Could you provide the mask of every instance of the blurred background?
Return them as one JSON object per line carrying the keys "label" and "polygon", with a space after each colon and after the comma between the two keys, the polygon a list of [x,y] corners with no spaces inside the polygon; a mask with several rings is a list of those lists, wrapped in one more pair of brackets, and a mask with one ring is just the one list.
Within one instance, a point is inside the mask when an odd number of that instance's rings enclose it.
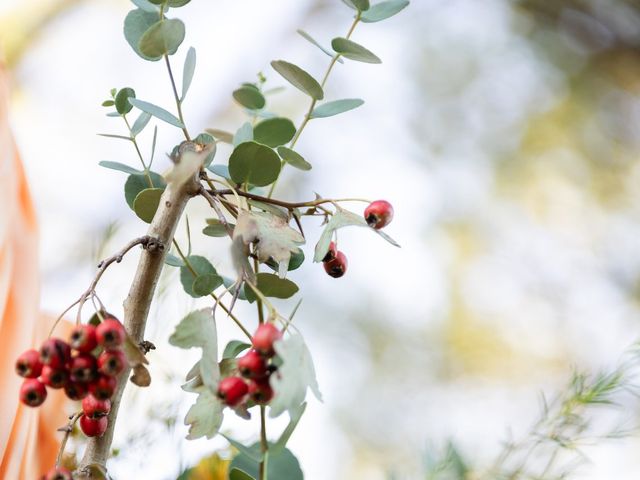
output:
{"label": "blurred background", "polygon": [[[565,469],[579,479],[636,479],[640,473],[640,443],[636,434],[638,403],[628,368],[629,349],[637,340],[640,275],[640,5],[635,0],[414,0],[407,10],[385,22],[358,26],[353,38],[383,58],[380,67],[349,61],[337,66],[326,89],[328,99],[361,97],[367,102],[359,110],[311,123],[297,146],[315,168],[306,174],[287,169],[278,189],[282,199],[309,200],[316,191],[328,197],[386,198],[395,205],[396,218],[386,231],[403,245],[399,250],[360,229],[340,231],[341,248],[349,257],[350,271],[337,281],[309,261],[291,275],[305,299],[295,319],[313,353],[324,404],[312,400],[289,446],[299,458],[307,479],[447,479],[498,478],[503,464],[520,474],[508,478],[559,478]],[[0,36],[12,82],[12,123],[38,209],[41,231],[42,309],[57,316],[88,286],[96,262],[147,229],[123,201],[124,174],[98,167],[100,159],[136,165],[135,152],[126,143],[96,136],[98,132],[124,134],[123,126],[100,106],[111,88],[134,87],[138,97],[173,109],[170,85],[162,64],[141,61],[124,40],[121,23],[132,5],[124,0],[1,0]],[[326,45],[347,31],[353,13],[339,0],[196,0],[173,13],[187,24],[187,39],[172,61],[179,72],[188,46],[198,51],[196,75],[184,109],[191,131],[218,128],[233,131],[247,118],[230,93],[262,71],[271,87],[285,84],[268,63],[280,58],[295,62],[319,77],[330,59],[295,33],[301,27]],[[115,478],[173,479],[205,458],[186,478],[219,479],[230,453],[224,438],[186,442],[182,418],[194,398],[177,388],[196,355],[169,346],[166,340],[183,314],[201,303],[182,293],[175,270],[167,268],[146,334],[158,348],[150,354],[153,387],[127,390],[125,411],[119,419],[110,470]],[[134,254],[106,274],[97,292],[110,310],[119,315],[136,262]],[[603,390],[603,402],[573,395],[581,377],[573,372],[616,372],[622,361],[625,374]],[[269,110],[299,122],[308,105],[304,95],[289,88],[269,98]],[[231,275],[227,240],[194,236],[194,253],[206,255],[221,272]],[[569,443],[556,429],[553,407],[545,413],[541,393],[551,400],[558,391],[567,398],[558,413],[584,442]],[[255,441],[258,424],[227,415],[222,428],[246,443]],[[180,139],[179,131],[159,122],[158,153],[169,152]],[[187,210],[193,232],[198,232],[210,212],[198,199]],[[241,335],[222,315],[218,319],[221,343]],[[310,219],[305,225],[308,260],[320,231]],[[534,425],[551,417],[547,443]],[[160,154],[154,168],[162,172],[170,166],[167,157]],[[268,425],[275,438],[287,420]],[[145,150],[150,150],[152,128],[142,135]],[[221,148],[214,163],[224,163],[229,152]],[[239,316],[251,319],[254,312],[239,305]],[[543,449],[529,455],[529,441]],[[295,302],[277,304],[287,313]],[[186,244],[184,225],[177,236]]]}

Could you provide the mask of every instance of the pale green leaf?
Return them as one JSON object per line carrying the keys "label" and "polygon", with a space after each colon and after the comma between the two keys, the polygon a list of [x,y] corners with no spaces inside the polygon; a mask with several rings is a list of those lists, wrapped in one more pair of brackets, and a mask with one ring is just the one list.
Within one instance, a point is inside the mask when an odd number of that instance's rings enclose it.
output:
{"label": "pale green leaf", "polygon": [[283,160],[287,163],[294,167],[304,171],[312,170],[312,165],[305,160],[300,154],[289,148],[284,146],[281,146],[277,148],[278,153]]}
{"label": "pale green leaf", "polygon": [[189,426],[189,432],[186,439],[196,439],[201,437],[205,437],[209,439],[213,438],[218,432],[222,423],[224,406],[215,394],[210,391],[206,390],[199,394],[195,403],[189,410],[186,415],[184,423]]}
{"label": "pale green leaf", "polygon": [[[279,276],[269,273],[257,273],[256,280],[256,286],[261,293],[266,296],[283,299],[289,298],[297,293],[299,289],[297,285],[290,280],[281,278]],[[247,285],[245,288],[245,294],[249,302],[252,303],[257,299],[255,293],[251,287]]]}
{"label": "pale green leaf", "polygon": [[184,64],[183,68],[183,72],[182,91],[181,101],[184,100],[192,82],[196,66],[196,51],[194,47],[190,47],[187,53]]}
{"label": "pale green leaf", "polygon": [[153,58],[165,55],[173,55],[177,50],[183,41],[185,36],[185,27],[183,22],[178,19],[167,19],[166,18],[157,22],[149,28],[141,37],[138,44],[139,51],[144,55]]}
{"label": "pale green leaf", "polygon": [[182,129],[184,126],[177,117],[172,114],[166,110],[158,106],[151,103],[132,98],[129,98],[129,102],[134,106],[139,109],[152,115],[159,119],[164,121],[172,125]]}
{"label": "pale green leaf", "polygon": [[258,186],[265,186],[271,184],[277,179],[281,169],[281,162],[278,156],[271,148],[252,141],[249,141],[238,144],[232,153],[229,160],[229,172],[234,182],[241,184],[246,182]]}
{"label": "pale green leaf", "polygon": [[99,164],[102,167],[127,173],[132,174],[142,174],[143,172],[139,170],[133,168],[127,165],[118,162],[108,161],[100,161]]}
{"label": "pale green leaf", "polygon": [[137,216],[145,222],[150,224],[153,219],[158,208],[161,197],[164,191],[164,188],[149,188],[143,190],[134,198],[133,209]]}
{"label": "pale green leaf", "polygon": [[281,60],[271,61],[272,68],[290,83],[297,88],[311,97],[316,100],[322,100],[324,97],[324,93],[322,88],[318,82],[309,74],[301,68],[291,63]]}
{"label": "pale green leaf", "polygon": [[[324,47],[306,32],[298,28],[297,33],[298,33],[309,42],[320,49],[323,52],[330,57],[334,57],[335,53],[329,50]],[[340,63],[345,63],[342,59],[338,57],[337,61]]]}
{"label": "pale green leaf", "polygon": [[150,57],[141,52],[139,48],[139,42],[146,31],[160,19],[159,11],[146,11],[151,9],[144,9],[139,8],[129,12],[124,21],[124,35],[127,41],[136,53],[145,60],[154,61],[160,60],[161,56]]}
{"label": "pale green leaf", "polygon": [[389,18],[395,15],[408,6],[410,2],[407,0],[387,0],[374,5],[367,11],[361,15],[361,21],[365,23],[372,23],[381,21]]}
{"label": "pale green leaf", "polygon": [[378,64],[382,62],[376,55],[361,45],[351,40],[340,37],[332,39],[332,47],[336,52],[349,59],[367,63]]}
{"label": "pale green leaf", "polygon": [[324,118],[336,115],[355,109],[364,104],[364,101],[360,99],[342,99],[339,100],[328,102],[318,106],[312,111],[310,118]]}
{"label": "pale green leaf", "polygon": [[292,139],[296,132],[296,127],[290,119],[279,117],[264,120],[255,125],[253,132],[253,139],[257,142],[271,147],[275,147],[286,144]]}
{"label": "pale green leaf", "polygon": [[135,121],[131,129],[131,133],[134,137],[138,135],[146,126],[151,119],[151,115],[146,112],[142,112]]}

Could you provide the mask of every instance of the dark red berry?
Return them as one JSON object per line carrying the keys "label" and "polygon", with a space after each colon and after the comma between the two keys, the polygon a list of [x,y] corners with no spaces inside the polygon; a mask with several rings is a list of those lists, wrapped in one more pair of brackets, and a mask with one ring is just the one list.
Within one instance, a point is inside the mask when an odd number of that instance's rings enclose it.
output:
{"label": "dark red berry", "polygon": [[338,278],[343,276],[347,272],[348,262],[346,256],[342,251],[338,251],[334,259],[324,263],[324,267],[327,274],[334,278]]}
{"label": "dark red berry", "polygon": [[364,213],[364,218],[369,226],[376,229],[380,229],[388,225],[392,221],[394,213],[392,205],[387,200],[378,200],[369,204]]}
{"label": "dark red berry", "polygon": [[248,391],[248,386],[242,378],[236,376],[233,376],[222,379],[218,386],[218,397],[227,405],[233,407],[241,403]]}
{"label": "dark red berry", "polygon": [[96,327],[90,324],[79,325],[74,328],[70,336],[70,346],[77,351],[84,353],[89,353],[97,346]]}
{"label": "dark red berry", "polygon": [[64,390],[68,398],[72,400],[77,401],[81,400],[88,395],[88,385],[85,383],[69,381],[66,386],[65,384]]}
{"label": "dark red berry", "polygon": [[52,388],[56,389],[63,388],[67,383],[69,379],[69,372],[65,369],[55,369],[47,365],[45,365],[42,370],[41,374],[40,379],[44,384]]}
{"label": "dark red berry", "polygon": [[25,378],[37,378],[40,374],[42,370],[42,365],[39,352],[34,349],[30,349],[22,353],[18,358],[16,362],[15,369],[18,374],[19,375]]}
{"label": "dark red berry", "polygon": [[43,364],[55,369],[64,368],[69,360],[71,352],[70,347],[66,342],[57,338],[49,338],[42,343],[40,350],[40,359]]}
{"label": "dark red berry", "polygon": [[83,399],[82,404],[82,409],[85,416],[92,418],[103,416],[107,415],[110,411],[111,407],[111,401],[107,399],[103,400],[98,399],[90,394]]}
{"label": "dark red berry", "polygon": [[259,325],[252,338],[252,346],[261,354],[268,357],[272,356],[276,353],[273,347],[274,342],[278,340],[282,337],[282,332],[272,323],[266,323]]}
{"label": "dark red berry", "polygon": [[37,379],[27,378],[22,384],[20,390],[20,401],[26,405],[32,407],[38,407],[46,400],[47,392],[45,385]]}
{"label": "dark red berry", "polygon": [[91,437],[99,437],[103,435],[107,428],[108,424],[108,420],[106,416],[95,418],[91,418],[85,415],[82,415],[79,421],[81,429],[86,436]]}
{"label": "dark red berry", "polygon": [[61,467],[54,467],[48,472],[44,478],[44,480],[73,480],[72,473],[65,468]]}
{"label": "dark red berry", "polygon": [[100,374],[97,380],[89,384],[89,392],[99,400],[105,400],[110,399],[115,391],[117,384],[115,377]]}
{"label": "dark red berry", "polygon": [[252,349],[246,354],[238,360],[237,365],[242,376],[249,378],[261,378],[267,376],[267,365],[263,356],[256,350]]}
{"label": "dark red berry", "polygon": [[263,405],[269,403],[272,398],[274,393],[267,378],[267,379],[255,380],[249,380],[248,392],[251,399],[257,404],[261,404]]}
{"label": "dark red berry", "polygon": [[127,360],[123,350],[105,350],[98,358],[98,370],[105,375],[115,376],[124,370],[127,365]]}
{"label": "dark red berry", "polygon": [[336,256],[338,250],[337,249],[335,242],[331,241],[329,247],[329,249],[326,254],[322,261],[327,262],[333,260]]}
{"label": "dark red berry", "polygon": [[98,374],[97,369],[97,363],[95,358],[93,355],[86,353],[81,353],[71,359],[69,368],[71,380],[74,382],[88,383],[96,379]]}
{"label": "dark red berry", "polygon": [[126,333],[123,325],[116,319],[110,316],[97,326],[96,333],[97,342],[106,349],[113,349],[123,344],[126,336]]}

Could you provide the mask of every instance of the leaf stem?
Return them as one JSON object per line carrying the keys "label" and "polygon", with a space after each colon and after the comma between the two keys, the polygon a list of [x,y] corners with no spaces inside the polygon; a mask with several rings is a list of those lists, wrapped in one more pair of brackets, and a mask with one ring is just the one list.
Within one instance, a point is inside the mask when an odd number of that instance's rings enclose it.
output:
{"label": "leaf stem", "polygon": [[64,436],[60,444],[59,450],[57,456],[55,466],[59,467],[61,463],[66,446],[69,437],[73,430],[75,424],[82,415],[84,413],[82,411],[75,413],[70,416],[68,424],[57,430],[64,432]]}
{"label": "leaf stem", "polygon": [[135,136],[134,137],[133,132],[127,117],[126,119],[126,114],[123,114],[122,117],[124,120],[129,131],[130,136],[142,165],[144,170],[144,173],[151,188],[154,188],[153,182],[149,173],[149,170],[144,160],[140,149]]}
{"label": "leaf stem", "polygon": [[178,94],[174,77],[170,63],[169,58],[167,54],[165,54],[164,57],[165,62],[169,75],[174,96],[175,102],[177,107],[178,115],[179,119],[183,126],[182,130],[187,141],[191,141],[191,138],[186,127],[183,115],[182,108],[182,103]]}
{"label": "leaf stem", "polygon": [[[346,202],[351,201],[358,202],[371,203],[371,200],[360,198],[350,198],[328,199],[322,198],[310,201],[296,202],[288,202],[241,191],[236,191],[237,195],[245,197],[254,200],[282,207],[290,210],[302,207],[315,207],[323,204],[330,203],[334,204],[338,202]],[[220,196],[230,195],[234,192],[228,189],[220,190],[212,189],[207,192],[213,195]]]}

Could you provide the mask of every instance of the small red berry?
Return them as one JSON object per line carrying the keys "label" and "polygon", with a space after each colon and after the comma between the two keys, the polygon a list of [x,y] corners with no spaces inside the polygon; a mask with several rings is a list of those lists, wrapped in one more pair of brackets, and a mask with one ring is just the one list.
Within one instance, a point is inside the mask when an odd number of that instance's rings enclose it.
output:
{"label": "small red berry", "polygon": [[111,407],[111,402],[109,399],[103,400],[98,399],[92,395],[88,395],[83,399],[82,404],[82,408],[84,415],[88,417],[93,418],[99,417],[107,415],[110,411]]}
{"label": "small red berry", "polygon": [[338,251],[334,259],[324,263],[324,267],[327,274],[334,278],[339,278],[343,276],[346,272],[348,267],[348,263],[346,255],[342,252]]}
{"label": "small red berry", "polygon": [[242,378],[236,376],[233,376],[222,379],[218,386],[218,397],[227,405],[233,407],[242,402],[248,391],[248,386]]}
{"label": "small red berry", "polygon": [[55,369],[64,368],[70,358],[71,351],[70,350],[70,346],[65,342],[57,338],[49,338],[42,343],[40,350],[40,359],[43,364]]}
{"label": "small red berry", "polygon": [[55,389],[63,388],[67,383],[69,379],[69,372],[65,369],[56,369],[49,366],[45,365],[42,370],[40,378],[43,384]]}
{"label": "small red berry", "polygon": [[91,437],[102,436],[106,430],[108,425],[108,420],[106,416],[95,418],[91,418],[85,415],[82,415],[79,421],[81,429],[86,436]]}
{"label": "small red berry", "polygon": [[108,317],[96,327],[96,334],[97,342],[106,349],[113,349],[123,344],[126,336],[126,333],[123,325],[114,317]]}
{"label": "small red berry", "polygon": [[246,354],[238,360],[237,365],[242,376],[249,378],[261,378],[267,376],[267,365],[263,356],[256,350],[252,349]]}
{"label": "small red berry", "polygon": [[394,210],[391,204],[385,200],[377,200],[368,205],[364,212],[364,217],[368,225],[373,228],[380,229],[388,225],[393,220]]}
{"label": "small red berry", "polygon": [[88,395],[88,386],[86,383],[74,382],[73,381],[67,383],[64,388],[65,393],[69,399],[76,401],[82,400],[84,398]]}
{"label": "small red berry", "polygon": [[272,398],[274,394],[273,390],[270,385],[268,379],[262,379],[260,380],[252,380],[249,382],[248,391],[250,398],[257,404],[263,405],[269,403]]}
{"label": "small red berry", "polygon": [[44,478],[44,480],[73,480],[72,473],[65,468],[61,467],[53,467],[47,474]]}
{"label": "small red berry", "polygon": [[327,262],[333,260],[336,256],[338,251],[335,242],[331,241],[329,247],[329,248],[325,256],[322,261]]}
{"label": "small red berry", "polygon": [[261,354],[268,357],[272,356],[276,353],[273,347],[274,342],[278,340],[282,337],[282,332],[272,323],[266,323],[259,325],[252,338],[252,346]]}
{"label": "small red berry", "polygon": [[20,401],[26,405],[32,407],[38,407],[46,400],[47,392],[45,385],[37,379],[27,378],[22,384],[20,390]]}
{"label": "small red berry", "polygon": [[93,382],[89,384],[89,390],[91,394],[100,400],[105,400],[110,399],[115,391],[117,384],[115,377],[105,375],[101,374],[98,379]]}
{"label": "small red berry", "polygon": [[127,365],[127,360],[123,350],[107,350],[100,354],[98,358],[98,370],[105,375],[115,376],[124,370]]}
{"label": "small red berry", "polygon": [[34,349],[30,349],[22,353],[18,358],[15,365],[15,369],[17,374],[25,378],[37,378],[40,374],[42,370],[42,365],[39,352]]}
{"label": "small red berry", "polygon": [[90,324],[78,325],[73,330],[70,337],[70,346],[77,351],[84,353],[89,353],[97,346],[96,327]]}
{"label": "small red berry", "polygon": [[97,367],[97,363],[95,358],[93,355],[86,353],[81,353],[71,359],[69,369],[72,382],[78,382],[87,383],[92,381],[98,376]]}

